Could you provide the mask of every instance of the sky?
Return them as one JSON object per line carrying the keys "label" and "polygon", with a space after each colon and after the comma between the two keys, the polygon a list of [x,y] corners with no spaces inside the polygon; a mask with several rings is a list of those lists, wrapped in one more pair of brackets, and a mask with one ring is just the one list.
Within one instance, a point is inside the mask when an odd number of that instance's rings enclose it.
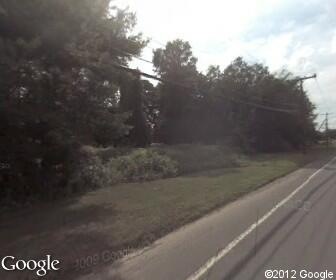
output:
{"label": "sky", "polygon": [[[209,65],[219,65],[223,69],[239,55],[251,63],[264,63],[273,72],[286,68],[296,75],[304,75],[317,74],[317,80],[308,80],[303,84],[310,98],[317,107],[316,113],[334,113],[330,118],[330,125],[336,129],[336,0],[203,0],[115,0],[114,4],[122,8],[129,7],[130,11],[135,12],[137,16],[137,25],[134,31],[143,33],[145,37],[151,38],[149,45],[143,50],[142,57],[151,61],[153,49],[162,48],[167,42],[178,38],[189,41],[198,60],[198,70],[205,72]],[[152,73],[153,65],[135,59],[131,66],[137,67],[146,72]],[[323,116],[319,116],[318,121],[322,121]]]}

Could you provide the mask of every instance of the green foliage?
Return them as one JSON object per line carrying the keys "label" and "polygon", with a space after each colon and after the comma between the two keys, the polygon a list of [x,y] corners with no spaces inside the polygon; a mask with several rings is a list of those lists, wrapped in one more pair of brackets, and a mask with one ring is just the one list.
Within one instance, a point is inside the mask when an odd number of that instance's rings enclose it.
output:
{"label": "green foliage", "polygon": [[146,181],[151,180],[174,176],[177,174],[177,164],[175,161],[164,155],[161,155],[153,151],[146,149],[137,149],[127,155],[112,159],[107,163],[108,172],[111,172],[112,176],[115,174],[119,174],[119,177],[116,181],[120,180],[126,182]]}
{"label": "green foliage", "polygon": [[190,43],[180,40],[174,40],[176,41],[168,42],[165,49],[158,49],[154,51],[153,62],[156,72],[163,78],[173,82],[159,85],[159,90],[161,94],[160,107],[160,122],[158,128],[161,142],[170,144],[190,142],[192,139],[190,120],[192,119],[192,112],[196,97],[195,91],[189,88],[196,85],[198,74],[196,67],[197,59],[193,56]]}
{"label": "green foliage", "polygon": [[139,147],[144,147],[150,144],[150,132],[143,108],[143,97],[144,91],[142,83],[139,79],[134,77],[125,75],[122,80],[120,90],[120,107],[123,112],[129,112],[131,116],[126,123],[131,127],[128,137],[128,144],[130,144]]}
{"label": "green foliage", "polygon": [[[130,127],[125,123],[130,114],[119,112],[117,97],[120,75],[111,65],[112,61],[126,65],[132,54],[139,54],[145,43],[138,34],[132,36],[131,32],[135,22],[135,15],[125,10],[111,9],[109,0],[92,1],[88,0],[52,0],[48,1],[38,0],[31,1],[3,0],[1,4],[0,29],[0,143],[0,162],[7,162],[11,168],[2,172],[0,193],[21,200],[31,195],[53,197],[60,193],[69,178],[69,162],[77,146],[84,144],[109,145],[117,143],[128,133]],[[120,48],[130,54],[119,52]]]}
{"label": "green foliage", "polygon": [[149,181],[169,177],[173,177],[179,174],[186,174],[206,170],[238,166],[238,160],[235,151],[228,147],[216,145],[196,145],[183,144],[171,146],[165,145],[144,149],[139,149],[111,148],[98,149],[86,146],[84,155],[79,166],[78,171],[74,177],[74,184],[83,186],[83,189],[93,189],[99,187],[104,187],[123,182],[134,182]]}
{"label": "green foliage", "polygon": [[159,49],[155,51],[153,60],[158,74],[172,82],[160,84],[157,87],[161,95],[161,101],[158,132],[160,142],[169,143],[184,143],[201,142],[211,144],[228,142],[239,147],[245,151],[255,150],[264,152],[283,151],[294,149],[303,149],[315,140],[316,135],[314,125],[315,116],[313,112],[315,108],[298,82],[298,80],[289,73],[275,74],[270,73],[267,67],[259,63],[249,64],[240,57],[236,59],[222,72],[218,66],[210,66],[206,74],[200,74],[194,71],[196,59],[193,58],[190,45],[180,40],[176,40],[167,44],[165,49]]}
{"label": "green foliage", "polygon": [[157,147],[151,148],[155,151],[163,155],[165,155],[177,162],[179,174],[183,174],[195,172],[212,169],[228,167],[236,166],[237,162],[234,151],[228,147],[220,145],[211,145],[189,144],[183,144],[179,145],[170,146],[166,145],[161,145]]}
{"label": "green foliage", "polygon": [[101,159],[94,152],[87,147],[83,147],[77,154],[74,160],[72,168],[72,172],[65,191],[68,194],[76,193],[94,189],[101,188],[106,186],[110,183],[110,179],[107,175],[106,168]]}
{"label": "green foliage", "polygon": [[[24,201],[26,197],[53,198],[66,193],[96,188],[122,181],[148,180],[176,175],[176,161],[181,173],[225,166],[232,163],[229,153],[218,149],[215,145],[219,143],[230,143],[246,151],[281,151],[304,148],[316,140],[314,107],[296,79],[288,73],[273,74],[262,64],[249,64],[239,57],[222,72],[219,66],[211,66],[205,74],[198,72],[196,65],[197,60],[188,41],[175,40],[154,51],[153,62],[156,73],[165,81],[156,86],[140,79],[139,75],[126,73],[115,67],[115,63],[126,67],[134,55],[140,55],[142,49],[147,43],[140,34],[131,34],[136,22],[135,14],[111,6],[111,0],[33,0],[29,1],[13,0],[2,0],[0,6],[0,164],[10,167],[0,171],[0,197]],[[167,148],[165,152],[157,154],[155,149],[131,151],[133,147],[146,147],[154,140],[169,144],[204,143],[208,146],[184,146]],[[79,147],[89,145],[98,147],[127,146],[122,149],[109,148],[85,154]]]}
{"label": "green foliage", "polygon": [[125,182],[132,182],[147,181],[175,176],[177,173],[177,163],[167,156],[159,154],[151,150],[145,149],[120,149],[110,148],[98,149],[88,146],[81,148],[76,155],[76,159],[73,163],[69,182],[64,190],[64,194],[70,194],[106,187]]}
{"label": "green foliage", "polygon": [[165,49],[157,49],[154,51],[153,62],[157,73],[166,78],[180,77],[187,78],[195,74],[197,70],[196,69],[197,58],[193,56],[192,50],[189,42],[178,39],[167,43]]}

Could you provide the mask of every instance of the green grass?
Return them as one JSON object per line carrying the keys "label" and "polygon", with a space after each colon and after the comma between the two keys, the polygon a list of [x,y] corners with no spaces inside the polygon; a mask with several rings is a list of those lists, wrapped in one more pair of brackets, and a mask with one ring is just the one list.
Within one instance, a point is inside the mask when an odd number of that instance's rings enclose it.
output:
{"label": "green grass", "polygon": [[115,234],[114,245],[125,244],[144,239],[148,235],[160,236],[164,233],[201,216],[217,207],[235,199],[242,195],[255,189],[274,179],[298,168],[309,157],[299,154],[290,154],[282,155],[264,155],[242,160],[242,167],[219,169],[207,171],[180,177],[143,183],[124,184],[108,189],[104,189],[82,198],[79,202],[84,208],[90,205],[99,205],[114,201],[113,206],[117,216],[111,218],[110,228]]}
{"label": "green grass", "polygon": [[[215,169],[168,179],[142,183],[135,183],[123,184],[90,192],[74,200],[34,209],[28,213],[19,214],[6,217],[10,222],[0,234],[0,246],[5,252],[27,254],[30,258],[41,253],[41,247],[49,254],[59,256],[68,267],[72,266],[77,259],[107,250],[117,250],[130,246],[134,248],[140,247],[171,231],[208,213],[212,210],[225,204],[277,178],[294,170],[303,164],[316,158],[322,152],[315,150],[305,155],[298,153],[260,155],[239,157],[240,167]],[[69,253],[70,248],[76,248]]]}

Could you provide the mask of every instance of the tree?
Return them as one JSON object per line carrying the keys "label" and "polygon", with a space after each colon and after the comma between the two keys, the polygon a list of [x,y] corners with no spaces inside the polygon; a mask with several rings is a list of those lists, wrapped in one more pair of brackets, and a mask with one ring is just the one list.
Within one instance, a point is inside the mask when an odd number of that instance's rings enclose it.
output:
{"label": "tree", "polygon": [[159,125],[160,109],[159,105],[160,103],[160,93],[158,87],[154,86],[152,83],[147,80],[142,80],[143,84],[144,91],[143,93],[144,111],[147,123],[149,126],[151,137],[152,142],[156,142],[159,141],[158,132]]}
{"label": "tree", "polygon": [[161,141],[168,143],[175,143],[192,141],[192,134],[191,113],[194,99],[196,95],[194,88],[198,75],[196,67],[197,59],[193,56],[190,44],[181,40],[176,40],[168,43],[164,49],[158,49],[154,51],[153,62],[156,72],[164,79],[172,82],[164,83],[159,85],[159,90],[161,94],[160,109],[160,120],[159,133]]}
{"label": "tree", "polygon": [[130,117],[126,123],[131,127],[129,137],[130,144],[140,147],[146,146],[150,144],[150,133],[149,128],[144,112],[144,108],[143,99],[144,91],[143,84],[139,77],[124,75],[121,83],[120,92],[120,107],[123,113],[124,112],[130,113]]}
{"label": "tree", "polygon": [[[236,139],[235,142],[241,142],[241,145],[254,148],[260,151],[279,151],[302,147],[311,142],[314,137],[314,107],[307,97],[306,93],[302,91],[295,79],[291,80],[291,75],[287,74],[285,78],[281,78],[269,72],[267,67],[257,63],[249,66],[242,58],[237,58],[224,72],[224,80],[226,95],[232,98],[232,119],[237,132],[233,133]],[[253,103],[259,105],[254,107]]]}
{"label": "tree", "polygon": [[52,0],[48,1],[38,0],[27,1],[11,0],[2,0],[0,6],[0,49],[1,53],[0,64],[0,99],[1,161],[10,163],[11,168],[6,175],[7,183],[2,185],[1,193],[5,196],[15,192],[16,196],[48,191],[57,192],[56,186],[66,185],[66,166],[71,153],[75,151],[74,147],[83,144],[113,144],[125,135],[130,128],[125,124],[128,115],[119,113],[117,108],[117,96],[120,71],[113,67],[114,63],[126,65],[133,54],[139,54],[146,41],[142,40],[140,34],[130,35],[135,22],[135,16],[127,11],[111,7],[109,0]]}

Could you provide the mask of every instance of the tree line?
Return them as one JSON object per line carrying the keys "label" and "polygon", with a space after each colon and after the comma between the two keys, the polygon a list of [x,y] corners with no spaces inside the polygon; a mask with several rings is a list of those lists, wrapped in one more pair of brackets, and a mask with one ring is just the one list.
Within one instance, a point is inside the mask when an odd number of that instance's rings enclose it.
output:
{"label": "tree line", "polygon": [[0,6],[0,158],[2,168],[0,177],[2,194],[18,193],[18,185],[23,194],[29,187],[40,191],[48,187],[65,184],[78,149],[81,145],[145,147],[154,142],[170,144],[187,143],[228,144],[238,146],[245,150],[266,151],[279,151],[302,148],[315,140],[314,106],[291,74],[285,71],[275,74],[270,72],[266,66],[258,63],[250,64],[239,57],[223,70],[218,66],[211,66],[204,74],[197,69],[197,61],[188,42],[178,39],[167,43],[165,47],[154,50],[152,62],[154,70],[160,81],[156,84],[143,78],[140,71],[127,71],[130,61],[141,53],[148,43],[144,36],[133,32],[136,22],[136,15],[128,10],[119,9],[109,0],[34,0],[30,1],[2,0]]}

